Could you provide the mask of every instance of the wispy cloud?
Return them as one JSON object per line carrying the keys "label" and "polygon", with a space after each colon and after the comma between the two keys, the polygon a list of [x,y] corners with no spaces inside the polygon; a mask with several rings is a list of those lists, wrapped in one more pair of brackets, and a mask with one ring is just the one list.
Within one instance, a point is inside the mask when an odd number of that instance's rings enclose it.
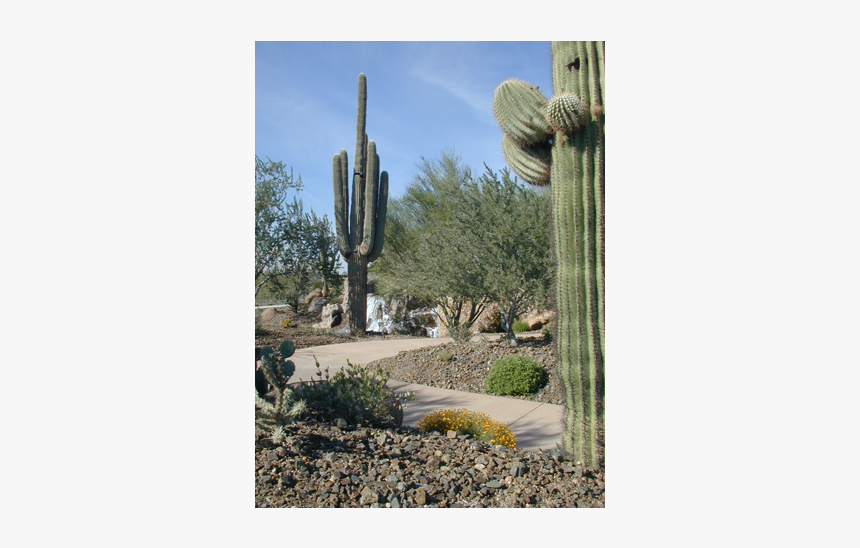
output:
{"label": "wispy cloud", "polygon": [[451,45],[438,46],[425,49],[419,59],[411,68],[410,75],[425,83],[438,87],[468,105],[474,112],[477,118],[483,122],[493,124],[491,105],[493,85],[482,65],[480,56],[473,51]]}
{"label": "wispy cloud", "polygon": [[484,116],[491,104],[491,100],[487,97],[485,92],[481,89],[477,89],[461,81],[454,80],[450,77],[440,74],[417,68],[412,71],[412,75],[424,82],[440,87],[452,95],[462,100],[479,114]]}

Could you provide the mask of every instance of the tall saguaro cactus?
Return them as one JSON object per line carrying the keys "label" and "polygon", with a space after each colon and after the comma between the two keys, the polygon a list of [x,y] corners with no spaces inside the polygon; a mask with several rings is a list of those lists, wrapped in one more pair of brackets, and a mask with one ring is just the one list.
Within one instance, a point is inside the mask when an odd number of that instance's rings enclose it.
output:
{"label": "tall saguaro cactus", "polygon": [[363,73],[358,76],[358,106],[351,206],[347,202],[349,191],[348,179],[349,175],[347,151],[343,149],[333,157],[333,171],[334,211],[338,247],[348,266],[348,312],[350,332],[354,335],[364,335],[366,328],[367,289],[367,265],[378,258],[382,250],[388,197],[388,173],[379,171],[380,161],[374,140],[369,141],[366,131],[366,114],[367,96],[366,77]]}
{"label": "tall saguaro cactus", "polygon": [[605,112],[605,42],[553,42],[551,46],[554,95],[549,101],[537,89],[520,80],[507,80],[496,89],[493,102],[494,114],[503,131],[503,152],[510,167],[527,182],[538,185],[551,184],[552,201],[553,246],[556,256],[555,297],[558,316],[557,335],[558,370],[561,377],[564,397],[564,449],[587,468],[597,468],[605,454],[604,389],[604,282]]}

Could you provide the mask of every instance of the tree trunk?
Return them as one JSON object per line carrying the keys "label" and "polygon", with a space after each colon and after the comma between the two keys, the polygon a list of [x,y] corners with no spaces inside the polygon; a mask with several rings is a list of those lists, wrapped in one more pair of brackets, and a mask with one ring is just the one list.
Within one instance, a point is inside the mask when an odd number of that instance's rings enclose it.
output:
{"label": "tree trunk", "polygon": [[360,256],[359,253],[352,253],[348,260],[348,292],[349,312],[348,310],[350,333],[354,336],[364,336],[366,329],[367,291],[367,257]]}
{"label": "tree trunk", "polygon": [[506,337],[510,346],[514,347],[518,346],[519,342],[513,330],[512,326],[516,311],[516,307],[512,311],[508,312],[500,310],[501,325],[506,335]]}

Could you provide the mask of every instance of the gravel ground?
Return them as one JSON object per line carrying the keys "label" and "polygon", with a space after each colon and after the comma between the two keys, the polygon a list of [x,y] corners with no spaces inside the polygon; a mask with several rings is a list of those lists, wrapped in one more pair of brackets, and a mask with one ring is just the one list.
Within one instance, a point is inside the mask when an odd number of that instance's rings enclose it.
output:
{"label": "gravel ground", "polygon": [[[399,381],[475,393],[485,393],[484,381],[489,369],[497,359],[507,356],[516,355],[528,357],[542,364],[548,375],[548,384],[534,395],[516,397],[520,399],[563,405],[560,382],[557,376],[556,359],[554,355],[553,344],[541,338],[522,338],[518,347],[511,347],[506,341],[481,341],[476,339],[469,343],[450,343],[403,352],[394,357],[371,362],[371,366],[378,364],[384,367],[391,367],[391,379]],[[451,356],[449,360],[443,359],[446,353]]]}
{"label": "gravel ground", "polygon": [[258,433],[256,441],[256,507],[375,507],[398,508],[425,507],[451,508],[518,507],[605,507],[605,473],[584,471],[555,452],[524,452],[487,444],[466,436],[452,438],[436,433],[423,433],[408,427],[377,427],[340,428],[336,425],[307,420],[288,426],[285,439],[276,444]]}

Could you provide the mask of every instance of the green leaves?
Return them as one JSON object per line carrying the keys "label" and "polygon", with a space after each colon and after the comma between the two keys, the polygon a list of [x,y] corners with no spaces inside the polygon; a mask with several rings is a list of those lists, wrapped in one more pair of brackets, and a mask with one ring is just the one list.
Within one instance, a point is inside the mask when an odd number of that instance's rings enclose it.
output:
{"label": "green leaves", "polygon": [[255,293],[259,294],[262,288],[275,293],[275,298],[288,300],[294,304],[302,294],[307,293],[314,282],[321,279],[329,283],[335,283],[338,278],[336,271],[338,260],[336,239],[326,215],[320,219],[312,210],[304,213],[302,201],[294,197],[288,202],[288,189],[301,190],[301,177],[293,179],[292,170],[288,176],[282,163],[269,160],[266,164],[257,157],[257,173],[255,199]]}
{"label": "green leaves", "polygon": [[389,373],[380,367],[373,370],[347,362],[347,367],[336,372],[333,377],[329,375],[327,367],[323,375],[318,362],[316,362],[318,381],[303,385],[298,389],[300,395],[310,408],[328,420],[341,418],[352,424],[357,424],[363,421],[372,422],[381,422],[390,419],[394,402],[393,392],[386,385],[389,379]]}
{"label": "green leaves", "polygon": [[488,392],[498,395],[510,395],[514,396],[531,394],[543,386],[548,380],[547,374],[540,363],[522,356],[510,356],[496,361],[485,379],[485,385]]}
{"label": "green leaves", "polygon": [[549,238],[549,197],[544,191],[521,187],[506,168],[499,176],[487,167],[484,175],[477,179],[453,152],[443,152],[438,160],[423,159],[418,171],[402,198],[393,201],[389,210],[390,233],[386,252],[374,268],[380,276],[379,284],[384,294],[406,294],[438,303],[450,333],[460,335],[457,329],[461,323],[467,330],[489,301],[503,301],[506,311],[545,300],[552,269]]}

